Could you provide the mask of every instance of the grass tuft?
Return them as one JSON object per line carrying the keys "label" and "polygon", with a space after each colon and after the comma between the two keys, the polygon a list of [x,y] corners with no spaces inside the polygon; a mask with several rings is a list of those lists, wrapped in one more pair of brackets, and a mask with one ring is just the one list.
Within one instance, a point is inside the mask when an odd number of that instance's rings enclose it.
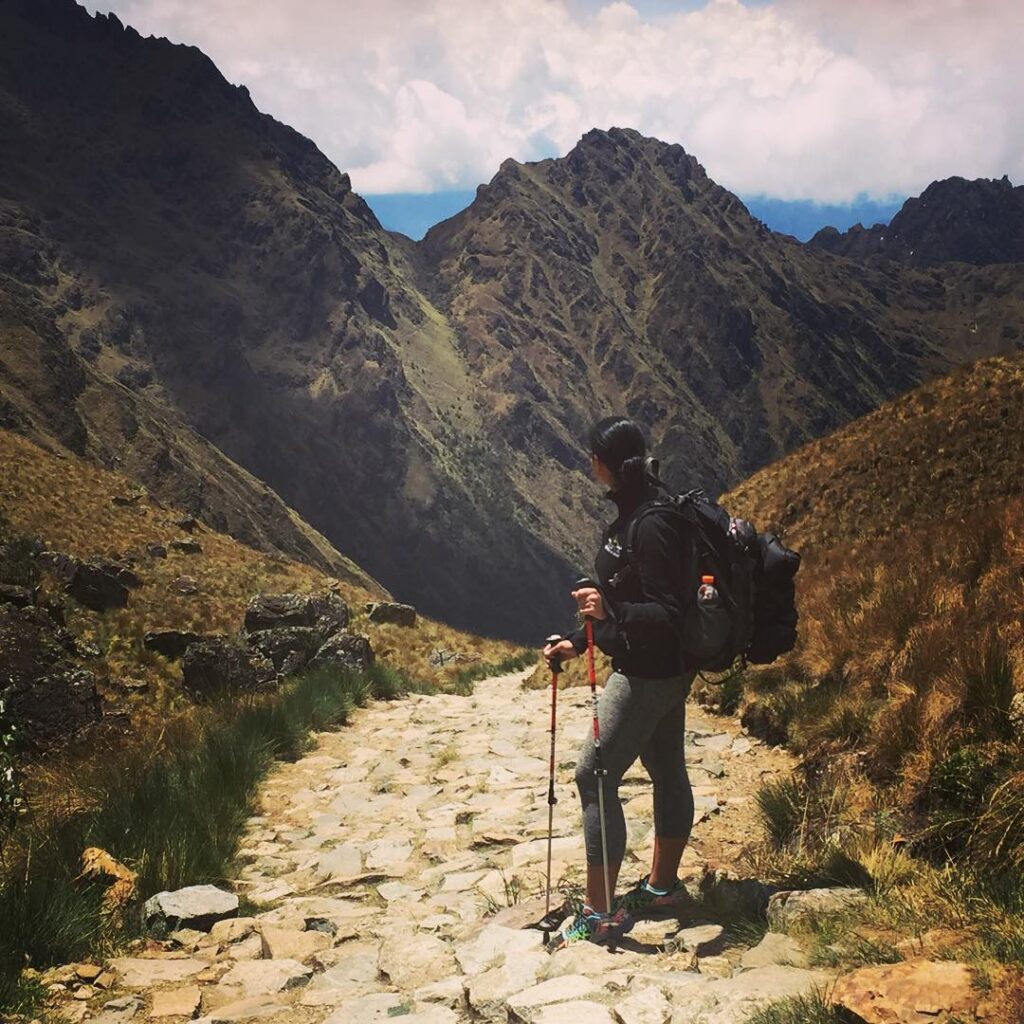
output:
{"label": "grass tuft", "polygon": [[309,731],[344,725],[353,709],[377,694],[394,696],[394,677],[379,669],[366,677],[328,672],[312,672],[295,680],[277,698],[245,707],[215,706],[201,727],[169,726],[156,750],[121,751],[122,756],[94,769],[89,780],[92,791],[87,804],[62,819],[31,816],[24,822],[17,858],[8,864],[0,891],[0,1007],[10,1009],[18,996],[18,975],[23,966],[43,967],[76,959],[119,940],[102,912],[103,887],[78,880],[81,854],[86,847],[99,846],[137,873],[140,897],[189,884],[224,883],[260,780],[275,758],[296,758],[309,746]]}
{"label": "grass tuft", "polygon": [[756,1010],[747,1020],[747,1024],[844,1024],[845,1019],[837,1008],[833,1006],[826,992],[819,989],[808,995],[788,997]]}
{"label": "grass tuft", "polygon": [[474,681],[523,669],[533,664],[539,656],[535,650],[524,649],[497,662],[479,662],[469,666],[459,668],[451,678],[452,691],[461,695],[468,696],[472,694]]}

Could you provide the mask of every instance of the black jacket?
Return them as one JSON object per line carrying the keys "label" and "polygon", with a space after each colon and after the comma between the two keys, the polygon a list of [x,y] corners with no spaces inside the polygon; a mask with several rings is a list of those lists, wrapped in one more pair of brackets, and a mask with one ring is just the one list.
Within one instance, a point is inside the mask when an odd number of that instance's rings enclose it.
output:
{"label": "black jacket", "polygon": [[[605,530],[594,566],[604,601],[607,617],[594,622],[595,644],[612,659],[613,668],[628,675],[659,679],[680,674],[685,668],[680,651],[679,635],[683,624],[683,602],[691,587],[695,596],[699,569],[695,544],[682,541],[676,524],[667,516],[654,512],[643,516],[636,532],[632,564],[628,566],[623,551],[627,527],[640,505],[667,494],[661,486],[649,481],[631,491],[609,492],[608,497],[615,502],[619,515]],[[576,650],[582,654],[587,647],[583,628],[568,635]]]}

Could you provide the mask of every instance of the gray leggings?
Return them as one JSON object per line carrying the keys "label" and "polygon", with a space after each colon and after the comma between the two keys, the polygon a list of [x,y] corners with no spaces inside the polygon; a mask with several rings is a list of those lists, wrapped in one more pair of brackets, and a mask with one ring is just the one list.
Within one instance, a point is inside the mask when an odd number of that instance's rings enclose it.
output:
{"label": "gray leggings", "polygon": [[[688,839],[693,825],[694,800],[684,761],[685,704],[693,677],[693,673],[665,679],[630,677],[613,671],[599,699],[599,720],[603,766],[607,773],[604,784],[608,854],[610,863],[621,863],[626,849],[626,826],[618,791],[622,777],[639,756],[652,781],[655,834],[662,837]],[[602,859],[598,797],[598,780],[594,773],[594,748],[592,734],[589,730],[578,760],[575,777],[583,808],[584,835],[588,865],[601,865]]]}

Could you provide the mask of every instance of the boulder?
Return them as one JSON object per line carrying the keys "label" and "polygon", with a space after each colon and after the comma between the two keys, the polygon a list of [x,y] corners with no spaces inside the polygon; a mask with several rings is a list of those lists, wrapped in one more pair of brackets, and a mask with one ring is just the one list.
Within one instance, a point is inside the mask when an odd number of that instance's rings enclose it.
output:
{"label": "boulder", "polygon": [[291,593],[282,594],[259,594],[251,600],[246,611],[244,628],[249,633],[288,627],[313,627],[316,621],[316,611],[311,596]]}
{"label": "boulder", "polygon": [[677,932],[672,941],[673,949],[680,951],[690,951],[702,956],[709,954],[714,947],[718,944],[724,932],[724,928],[720,925],[714,924],[707,924],[684,928]]}
{"label": "boulder", "polygon": [[166,546],[158,543],[150,543],[146,545],[146,551],[149,556],[154,559],[166,559],[168,554]]}
{"label": "boulder", "polygon": [[378,603],[370,603],[367,607],[370,621],[379,624],[393,624],[408,627],[415,627],[417,616],[416,610],[412,605],[390,602],[382,602]]}
{"label": "boulder", "polygon": [[321,642],[345,628],[349,620],[349,609],[343,599],[335,593],[329,591],[314,595],[303,595],[291,593],[258,595],[251,600],[245,615],[245,631],[251,634],[263,631],[285,628],[312,628],[317,630]]}
{"label": "boulder", "polygon": [[808,967],[808,956],[799,942],[791,936],[769,931],[758,945],[747,950],[742,956],[741,964],[744,969],[752,969],[760,967],[776,965],[789,965],[797,967]]}
{"label": "boulder", "polygon": [[190,644],[185,651],[182,661],[183,687],[187,695],[197,702],[219,695],[271,692],[278,686],[278,676],[271,661],[258,652],[243,647],[230,638],[215,636]]}
{"label": "boulder", "polygon": [[975,990],[973,972],[966,965],[950,961],[913,960],[896,964],[864,967],[838,980],[831,994],[832,1003],[860,1024],[922,1024],[951,1017],[962,1020],[973,1020],[982,994]]}
{"label": "boulder", "polygon": [[196,579],[190,576],[182,575],[174,579],[168,583],[168,590],[172,593],[184,596],[190,596],[198,593],[199,589]]}
{"label": "boulder", "polygon": [[36,606],[20,608],[10,604],[0,604],[0,687],[20,681],[31,682],[49,670],[63,664],[68,657],[79,654],[76,638],[56,623],[44,609]]}
{"label": "boulder", "polygon": [[199,542],[192,540],[175,540],[170,542],[169,547],[174,550],[187,555],[197,555],[202,553],[203,549]]}
{"label": "boulder", "polygon": [[51,572],[66,584],[70,580],[79,564],[78,560],[65,553],[51,550],[44,550],[37,557],[37,565]]}
{"label": "boulder", "polygon": [[191,534],[196,530],[199,524],[196,518],[192,516],[185,516],[175,521],[175,525],[176,525],[185,532]]}
{"label": "boulder", "polygon": [[179,660],[190,645],[203,639],[203,635],[196,632],[167,629],[146,632],[143,641],[143,645],[145,649],[162,655],[171,660]]}
{"label": "boulder", "polygon": [[428,663],[433,667],[443,667],[450,664],[459,664],[469,662],[474,660],[474,658],[461,652],[452,651],[447,649],[440,648],[431,651],[428,657]]}
{"label": "boulder", "polygon": [[56,624],[42,607],[19,608],[10,604],[0,604],[0,693],[12,718],[18,723],[19,743],[30,753],[40,753],[62,743],[101,718],[101,704],[92,673],[77,667],[71,658],[79,654],[75,637]]}
{"label": "boulder", "polygon": [[249,646],[258,651],[272,662],[276,670],[283,675],[291,675],[301,670],[313,657],[321,646],[323,639],[319,630],[311,626],[293,626],[261,630],[248,635]]}
{"label": "boulder", "polygon": [[803,918],[842,913],[855,909],[868,901],[867,895],[862,889],[843,887],[839,888],[822,888],[799,891],[783,891],[773,894],[769,900],[767,912],[770,930],[780,932],[787,931],[793,924]]}
{"label": "boulder", "polygon": [[32,606],[35,602],[35,591],[26,587],[9,584],[0,583],[0,604],[11,604],[18,608],[26,608]]}
{"label": "boulder", "polygon": [[102,703],[96,688],[96,681],[92,672],[68,665],[53,670],[30,681],[22,680],[5,688],[0,674],[0,693],[7,712],[18,725],[18,743],[26,752],[37,754],[56,748],[102,718]]}
{"label": "boulder", "polygon": [[328,669],[357,672],[367,671],[375,662],[374,654],[368,638],[362,635],[339,632],[329,638],[317,652],[309,666],[314,669]]}
{"label": "boulder", "polygon": [[350,611],[348,605],[340,595],[332,591],[326,591],[313,597],[313,603],[316,616],[315,625],[324,640],[346,629],[350,620]]}
{"label": "boulder", "polygon": [[150,934],[162,938],[175,931],[187,928],[207,932],[219,921],[237,917],[239,904],[237,896],[211,885],[200,885],[159,893],[147,900],[143,909],[144,925]]}
{"label": "boulder", "polygon": [[136,581],[141,585],[141,580],[130,570],[113,562],[91,561],[76,564],[64,589],[72,598],[91,610],[99,612],[127,606],[130,585],[129,580]]}
{"label": "boulder", "polygon": [[136,506],[142,499],[145,496],[143,492],[136,492],[136,493],[124,495],[116,495],[111,498],[111,502],[114,506],[124,508]]}

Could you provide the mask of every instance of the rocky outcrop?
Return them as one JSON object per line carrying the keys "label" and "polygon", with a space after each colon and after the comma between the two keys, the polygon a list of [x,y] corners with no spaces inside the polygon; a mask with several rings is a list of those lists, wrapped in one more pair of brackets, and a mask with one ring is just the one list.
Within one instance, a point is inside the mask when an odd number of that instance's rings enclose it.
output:
{"label": "rocky outcrop", "polygon": [[198,541],[192,540],[176,540],[170,542],[169,548],[182,554],[191,555],[197,555],[202,554],[203,550],[202,546]]}
{"label": "rocky outcrop", "polygon": [[297,627],[314,628],[323,640],[345,628],[349,621],[349,608],[339,595],[329,591],[319,594],[260,594],[253,598],[247,609],[245,617],[245,630],[250,634],[268,630]]}
{"label": "rocky outcrop", "polygon": [[323,637],[320,630],[312,626],[284,626],[262,630],[249,634],[247,640],[250,647],[258,651],[273,663],[276,670],[283,676],[292,675],[305,667],[321,647],[323,642]]}
{"label": "rocky outcrop", "polygon": [[10,604],[18,608],[26,608],[31,606],[35,603],[36,595],[35,591],[29,588],[0,582],[0,604]]}
{"label": "rocky outcrop", "polygon": [[899,964],[864,967],[838,980],[831,994],[831,1001],[847,1015],[848,1019],[857,1024],[925,1024],[932,1021],[953,1019],[968,1022],[991,1019],[981,1004],[990,1002],[976,985],[973,971],[964,964],[946,961],[913,960]]}
{"label": "rocky outcrop", "polygon": [[60,746],[102,719],[102,706],[93,673],[84,669],[63,665],[31,681],[22,681],[3,688],[0,672],[0,695],[12,720],[18,723],[18,743],[29,755],[37,755]]}
{"label": "rocky outcrop", "polygon": [[209,637],[188,646],[182,660],[182,679],[184,692],[194,701],[203,701],[218,697],[271,692],[277,688],[279,678],[272,662],[260,653],[250,650],[229,637]]}
{"label": "rocky outcrop", "polygon": [[74,637],[55,623],[44,609],[36,607],[19,608],[12,604],[0,604],[0,695],[12,720],[17,723],[19,743],[26,753],[35,755],[61,745],[101,719],[102,709],[93,674],[76,663],[78,646]]}
{"label": "rocky outcrop", "polygon": [[337,593],[327,591],[317,594],[259,594],[250,601],[245,617],[245,629],[249,646],[270,660],[278,672],[286,676],[302,670],[336,637],[341,637],[320,660],[320,665],[346,663],[351,665],[372,663],[372,651],[368,663],[354,640],[344,632],[350,617],[348,606]]}
{"label": "rocky outcrop", "polygon": [[331,637],[317,652],[309,666],[312,670],[340,670],[354,672],[365,672],[375,664],[375,657],[368,636],[340,632]]}
{"label": "rocky outcrop", "polygon": [[130,590],[142,586],[142,579],[127,566],[108,560],[93,560],[84,562],[73,562],[68,569],[68,577],[65,587],[66,593],[75,600],[94,611],[100,612],[127,606]]}
{"label": "rocky outcrop", "polygon": [[417,617],[415,608],[411,605],[392,602],[379,602],[369,604],[367,608],[368,616],[370,621],[377,624],[393,624],[408,627],[415,626]]}
{"label": "rocky outcrop", "polygon": [[156,630],[147,632],[144,636],[143,643],[145,649],[162,655],[170,660],[179,660],[190,645],[204,639],[204,635],[190,631],[176,630]]}

